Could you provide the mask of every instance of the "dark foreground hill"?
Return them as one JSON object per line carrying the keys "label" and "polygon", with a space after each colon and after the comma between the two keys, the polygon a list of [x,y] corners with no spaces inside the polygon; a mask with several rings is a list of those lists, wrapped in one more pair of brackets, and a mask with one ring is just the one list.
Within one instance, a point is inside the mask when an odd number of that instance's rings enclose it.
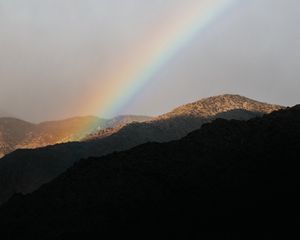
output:
{"label": "dark foreground hill", "polygon": [[0,209],[0,225],[3,231],[14,233],[24,231],[24,237],[28,234],[45,239],[55,239],[67,232],[98,232],[102,237],[106,233],[124,235],[125,230],[130,234],[141,232],[141,240],[149,234],[174,233],[188,234],[201,231],[247,230],[248,235],[258,230],[273,231],[297,228],[300,223],[300,179],[299,175],[300,165],[300,105],[292,108],[278,111],[266,116],[246,121],[228,120],[217,120],[190,134],[181,140],[168,143],[148,143],[127,151],[116,153],[103,157],[83,160],[53,181],[32,194],[25,196],[17,195]]}
{"label": "dark foreground hill", "polygon": [[[126,150],[141,144],[153,141],[158,142],[165,142],[179,139],[185,136],[189,133],[201,127],[205,123],[210,122],[217,118],[247,120],[282,108],[281,106],[268,104],[259,102],[237,95],[224,95],[203,99],[194,103],[182,106],[167,114],[158,117],[150,121],[139,123],[137,122],[124,126],[113,128],[109,130],[101,131],[96,134],[92,135],[88,141],[62,144],[43,148],[27,150],[18,150],[6,156],[0,160],[0,204],[6,201],[15,193],[29,193],[37,189],[43,184],[52,180],[82,158],[87,158],[93,156],[102,156],[117,151]],[[128,118],[115,119],[119,122],[126,122]],[[113,121],[112,126],[116,123]]]}

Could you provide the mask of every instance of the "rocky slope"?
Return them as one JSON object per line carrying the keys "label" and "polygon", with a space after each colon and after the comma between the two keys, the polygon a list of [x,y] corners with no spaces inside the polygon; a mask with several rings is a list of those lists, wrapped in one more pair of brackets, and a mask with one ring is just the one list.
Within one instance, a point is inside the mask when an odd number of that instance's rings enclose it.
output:
{"label": "rocky slope", "polygon": [[175,109],[171,112],[160,116],[160,119],[173,118],[182,116],[195,117],[211,117],[223,112],[229,112],[233,110],[239,109],[251,112],[265,113],[269,113],[275,110],[278,110],[282,108],[282,106],[271,104],[264,103],[248,98],[238,95],[226,94],[207,98],[179,107]]}
{"label": "rocky slope", "polygon": [[105,128],[113,128],[117,127],[124,126],[131,123],[136,122],[140,123],[149,121],[153,119],[153,117],[146,116],[132,115],[121,115],[107,121],[105,125]]}
{"label": "rocky slope", "polygon": [[132,122],[140,122],[150,120],[150,117],[129,115],[127,116],[120,116],[113,119],[101,119],[93,116],[81,117],[77,117],[59,121],[52,121],[35,124],[30,123],[14,118],[0,118],[0,158],[9,153],[17,149],[23,149],[38,148],[50,145],[75,141],[79,141],[91,134],[97,132],[101,129],[103,129],[123,126]]}
{"label": "rocky slope", "polygon": [[15,150],[16,146],[26,138],[26,134],[34,130],[35,125],[28,122],[13,118],[0,118],[0,157],[1,157]]}
{"label": "rocky slope", "polygon": [[[172,139],[168,137],[167,141],[170,140],[183,137],[186,134],[198,128],[204,123],[217,118],[230,119],[245,120],[256,117],[261,116],[283,108],[282,106],[264,103],[257,101],[238,95],[224,94],[226,95],[221,95],[207,98],[188,104],[179,107],[170,112],[157,117],[151,120],[145,121],[141,124],[131,124],[122,129],[124,126],[118,126],[114,128],[103,129],[86,138],[85,140],[94,140],[98,138],[103,138],[103,136],[109,136],[121,130],[124,132],[131,132],[131,129],[137,130],[138,127],[142,131],[163,129],[165,132],[161,137],[164,142],[164,134],[172,134]],[[151,136],[150,132],[146,135]],[[153,141],[159,141],[158,139]]]}
{"label": "rocky slope", "polygon": [[127,233],[131,238],[135,234],[146,237],[150,235],[157,236],[163,234],[182,234],[186,237],[203,231],[212,233],[219,231],[246,231],[246,239],[256,237],[259,230],[268,231],[265,239],[272,239],[270,234],[277,233],[278,229],[284,230],[286,234],[294,230],[298,231],[300,212],[299,202],[300,198],[299,158],[300,152],[300,105],[289,109],[278,111],[266,116],[247,121],[227,120],[219,119],[190,134],[181,140],[168,143],[148,143],[124,152],[116,153],[100,158],[91,158],[80,162],[53,181],[32,194],[27,196],[17,195],[0,209],[0,226],[3,232],[15,233],[22,230],[23,236],[38,237],[45,239],[58,239],[68,232],[82,232],[86,234],[98,232],[99,236],[120,234],[123,238]]}
{"label": "rocky slope", "polygon": [[[38,124],[34,124],[17,119],[13,118],[0,118],[0,146],[4,146],[0,148],[0,155],[5,155],[17,149],[24,148],[34,148],[41,147],[54,144],[78,140],[90,133],[90,132],[95,131],[104,126],[105,121],[100,119],[96,117],[78,117],[59,121],[46,122]],[[77,130],[81,128],[85,130],[81,132]],[[92,125],[94,129],[90,128],[89,125]]]}
{"label": "rocky slope", "polygon": [[[247,120],[281,108],[279,106],[256,102],[240,96],[234,95],[224,95],[202,100],[196,103],[183,106],[168,114],[156,118],[150,121],[141,123],[132,123],[120,128],[100,132],[96,137],[83,142],[78,142],[63,144],[32,150],[18,150],[6,156],[0,160],[0,204],[5,201],[16,192],[27,193],[34,191],[43,184],[50,181],[73,165],[76,162],[83,158],[94,156],[102,156],[117,151],[125,150],[144,143],[151,142],[165,142],[181,138],[190,132],[201,127],[204,123],[208,123],[217,118]],[[252,106],[250,111],[243,109],[243,106]],[[209,102],[214,110],[210,110],[210,106]],[[196,110],[202,108],[201,112]],[[224,101],[224,106],[221,105]],[[215,105],[218,106],[217,110]],[[204,112],[205,108],[207,112]]]}
{"label": "rocky slope", "polygon": [[95,140],[110,136],[111,135],[117,132],[122,128],[129,124],[134,123],[141,123],[150,121],[154,118],[152,117],[145,116],[127,115],[122,115],[107,121],[104,128],[100,130],[87,135],[86,137],[81,140],[84,141],[88,141]]}

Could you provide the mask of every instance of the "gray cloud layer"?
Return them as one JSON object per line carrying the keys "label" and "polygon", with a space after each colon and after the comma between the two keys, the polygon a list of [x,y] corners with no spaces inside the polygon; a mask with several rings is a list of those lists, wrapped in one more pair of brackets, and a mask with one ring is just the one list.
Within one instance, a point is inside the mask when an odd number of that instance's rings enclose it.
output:
{"label": "gray cloud layer", "polygon": [[[87,113],[79,111],[74,105],[99,74],[112,67],[122,53],[134,50],[134,46],[142,40],[143,36],[155,29],[173,9],[179,9],[198,0],[163,0],[4,0],[0,0],[0,109],[29,120],[37,121]],[[221,17],[206,31],[198,34],[196,38],[162,69],[122,112],[124,113],[157,114],[167,111],[180,104],[208,96],[227,92],[237,93],[265,101],[289,105],[300,103],[299,65],[300,53],[300,16],[298,12],[300,5],[299,0],[244,0],[227,14]]]}

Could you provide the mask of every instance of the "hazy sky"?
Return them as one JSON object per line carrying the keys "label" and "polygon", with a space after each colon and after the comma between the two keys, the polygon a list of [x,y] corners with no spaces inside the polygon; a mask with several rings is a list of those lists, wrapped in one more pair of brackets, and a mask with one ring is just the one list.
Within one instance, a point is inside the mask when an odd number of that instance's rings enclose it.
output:
{"label": "hazy sky", "polygon": [[[76,103],[89,104],[88,92],[91,88],[101,94],[101,90],[105,89],[105,77],[107,72],[116,71],[124,66],[124,58],[130,59],[137,51],[136,46],[152,41],[152,37],[160,33],[155,32],[161,24],[169,24],[172,28],[172,20],[185,15],[180,13],[202,0],[38,0],[0,0],[0,110],[27,120],[38,121],[63,118],[76,115],[97,114],[99,112],[87,112],[81,107],[77,107]],[[179,105],[213,95],[225,93],[236,93],[267,102],[289,105],[300,103],[300,29],[300,0],[238,0],[238,4],[216,19],[206,30],[201,32],[160,70],[131,100],[119,113],[129,113],[155,115],[168,111]]]}

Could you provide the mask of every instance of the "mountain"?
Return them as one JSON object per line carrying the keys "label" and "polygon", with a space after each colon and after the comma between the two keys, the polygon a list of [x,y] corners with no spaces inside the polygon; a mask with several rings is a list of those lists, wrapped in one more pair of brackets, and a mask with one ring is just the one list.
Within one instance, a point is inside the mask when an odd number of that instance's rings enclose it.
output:
{"label": "mountain", "polygon": [[86,140],[101,138],[108,136],[120,131],[130,136],[134,135],[143,137],[146,136],[149,141],[168,141],[180,138],[192,131],[200,127],[204,123],[209,122],[217,118],[242,120],[246,120],[266,114],[283,108],[283,106],[259,102],[239,95],[234,95],[226,94],[207,98],[181,106],[168,113],[162,115],[140,124],[133,123],[126,126],[117,127],[113,128],[103,129],[86,138]]}
{"label": "mountain", "polygon": [[147,122],[153,120],[153,117],[146,116],[132,115],[121,115],[116,117],[105,122],[105,127],[98,131],[94,131],[93,133],[89,134],[84,138],[81,140],[85,141],[89,141],[107,137],[118,131],[125,126],[132,123],[138,123]]}
{"label": "mountain", "polygon": [[23,150],[18,150],[4,157],[0,161],[0,204],[4,202],[15,193],[30,193],[51,180],[68,169],[76,162],[83,158],[94,156],[102,156],[117,151],[125,150],[147,142],[165,142],[182,138],[192,131],[199,128],[204,124],[212,121],[217,118],[247,120],[283,108],[280,106],[261,103],[236,95],[224,95],[206,99],[204,99],[195,103],[182,106],[167,114],[157,117],[150,121],[140,123],[136,122],[119,127],[101,131],[82,142],[75,142],[50,146],[44,148]]}
{"label": "mountain", "polygon": [[[141,116],[130,115],[126,116],[121,116],[111,119],[102,119],[92,116],[80,117],[76,117],[58,121],[49,121],[38,124],[34,124],[13,118],[0,118],[0,157],[1,157],[17,149],[39,148],[45,146],[74,141],[78,141],[101,129],[117,127],[123,126],[132,122],[140,122],[149,120],[152,118]],[[79,129],[83,129],[80,132]]]}
{"label": "mountain", "polygon": [[[44,122],[45,123],[36,124],[30,123],[19,119],[13,118],[0,118],[0,146],[4,146],[0,148],[0,156],[3,156],[17,149],[24,148],[34,148],[46,146],[64,142],[74,141],[78,140],[94,131],[96,131],[104,125],[105,120],[100,119],[96,117],[78,117],[60,121]],[[85,130],[79,133],[78,131],[81,128]],[[92,128],[88,126],[94,126]]]}
{"label": "mountain", "polygon": [[13,118],[0,118],[0,158],[6,154],[7,154],[15,150],[15,148],[19,143],[23,141],[26,136],[29,132],[33,131],[34,127],[35,127],[34,124],[21,120]]}
{"label": "mountain", "polygon": [[22,232],[23,236],[33,236],[45,239],[59,239],[67,232],[98,232],[100,236],[120,234],[123,238],[126,233],[132,235],[136,233],[143,238],[150,235],[159,236],[182,233],[186,238],[189,234],[205,231],[246,231],[246,238],[257,236],[259,230],[268,231],[267,240],[280,229],[289,234],[293,229],[298,231],[300,212],[299,202],[300,198],[299,158],[300,154],[300,105],[277,112],[247,121],[229,120],[218,119],[191,133],[183,139],[166,143],[148,143],[123,152],[115,153],[99,158],[91,158],[81,161],[50,183],[45,185],[35,192],[26,196],[16,195],[0,209],[0,225],[4,231],[11,233]]}
{"label": "mountain", "polygon": [[132,115],[121,115],[107,121],[105,125],[105,128],[112,128],[120,126],[124,126],[133,122],[145,122],[149,121],[153,119],[153,117],[146,116]]}
{"label": "mountain", "polygon": [[[255,100],[238,95],[225,94],[223,95],[207,98],[176,108],[171,112],[160,116],[160,119],[166,119],[180,117],[182,116],[187,117],[197,117],[208,118],[217,115],[221,113],[228,112],[239,109],[251,112],[258,113],[264,113],[263,114],[272,112],[272,111],[281,109],[283,107],[276,105],[263,103]],[[242,118],[244,116],[241,114]]]}

